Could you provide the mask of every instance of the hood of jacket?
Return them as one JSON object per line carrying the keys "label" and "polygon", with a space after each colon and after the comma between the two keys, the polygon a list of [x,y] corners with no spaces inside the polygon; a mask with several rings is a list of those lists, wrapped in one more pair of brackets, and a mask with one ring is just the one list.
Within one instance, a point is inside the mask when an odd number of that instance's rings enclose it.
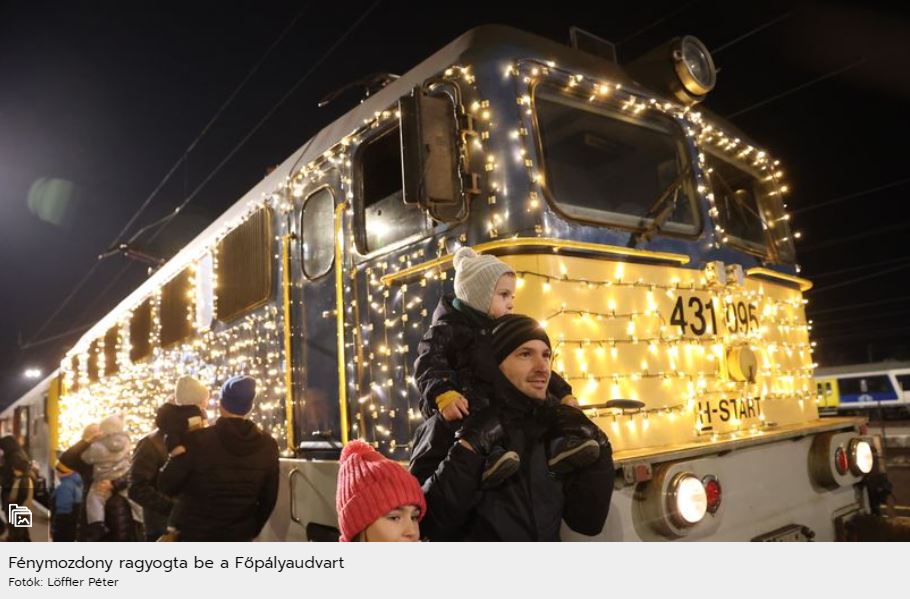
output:
{"label": "hood of jacket", "polygon": [[118,432],[102,436],[98,441],[105,449],[114,454],[118,454],[128,449],[130,443],[128,435],[124,432]]}
{"label": "hood of jacket", "polygon": [[246,419],[220,417],[214,424],[217,435],[221,443],[230,454],[237,456],[244,456],[252,454],[261,449],[265,443],[266,437],[255,423]]}

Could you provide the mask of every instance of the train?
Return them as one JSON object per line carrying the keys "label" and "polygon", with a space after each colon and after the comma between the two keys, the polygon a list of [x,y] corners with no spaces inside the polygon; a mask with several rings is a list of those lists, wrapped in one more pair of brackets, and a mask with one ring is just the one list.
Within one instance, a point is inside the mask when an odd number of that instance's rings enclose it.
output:
{"label": "train", "polygon": [[817,403],[820,413],[827,415],[850,413],[874,413],[883,417],[904,418],[910,417],[910,362],[890,361],[882,362],[816,368],[814,377],[817,395]]}
{"label": "train", "polygon": [[[789,190],[781,163],[745,133],[699,104],[716,84],[716,70],[707,48],[693,35],[674,38],[626,65],[575,35],[571,47],[502,25],[473,28],[377,91],[312,137],[93,326],[67,352],[54,376],[49,428],[55,451],[77,441],[84,425],[120,412],[134,440],[151,431],[156,407],[169,398],[177,376],[191,373],[215,391],[228,376],[247,373],[260,381],[253,419],[280,443],[282,477],[278,503],[262,540],[317,540],[336,527],[335,489],[340,449],[352,438],[364,439],[392,459],[407,461],[413,431],[421,421],[413,369],[417,346],[440,296],[451,289],[452,255],[462,245],[498,256],[517,272],[515,311],[538,319],[553,339],[554,369],[572,385],[583,409],[608,435],[614,450],[616,489],[604,531],[594,540],[830,540],[843,537],[845,523],[870,509],[862,481],[871,468],[870,443],[860,417],[819,418],[804,294],[813,284],[800,275],[785,201]],[[566,528],[564,540],[584,540]]]}

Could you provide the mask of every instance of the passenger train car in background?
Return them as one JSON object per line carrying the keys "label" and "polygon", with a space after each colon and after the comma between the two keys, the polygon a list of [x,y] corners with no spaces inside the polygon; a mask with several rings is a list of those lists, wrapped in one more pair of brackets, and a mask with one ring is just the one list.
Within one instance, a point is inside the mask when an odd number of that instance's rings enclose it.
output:
{"label": "passenger train car in background", "polygon": [[870,413],[870,409],[887,417],[910,417],[910,362],[882,362],[877,363],[818,368],[815,372],[815,379],[818,407],[822,414],[852,413]]}
{"label": "passenger train car in background", "polygon": [[470,31],[373,94],[307,142],[84,335],[67,354],[60,367],[59,436],[61,448],[77,440],[85,424],[122,411],[134,439],[151,430],[155,408],[168,397],[179,374],[192,373],[215,389],[230,375],[244,373],[260,379],[260,396],[252,417],[278,439],[283,451],[281,497],[263,538],[304,541],[336,525],[335,486],[340,448],[350,439],[363,438],[394,459],[407,460],[412,432],[420,420],[412,370],[418,344],[441,294],[451,289],[452,253],[463,244],[499,256],[518,272],[516,311],[540,319],[554,341],[554,368],[570,382],[588,413],[611,437],[617,468],[617,490],[601,540],[835,538],[843,520],[868,508],[861,477],[871,467],[868,442],[859,435],[860,418],[818,419],[803,293],[812,285],[798,274],[784,199],[787,189],[780,164],[733,126],[696,105],[714,86],[715,68],[705,47],[693,37],[679,37],[628,65],[512,29],[491,25]]}
{"label": "passenger train car in background", "polygon": [[[16,437],[31,459],[34,471],[46,484],[51,485],[54,480],[54,466],[56,462],[55,454],[58,419],[56,411],[60,386],[58,371],[54,371],[15,401],[0,412],[0,437],[11,435]],[[47,500],[41,492],[35,498]]]}

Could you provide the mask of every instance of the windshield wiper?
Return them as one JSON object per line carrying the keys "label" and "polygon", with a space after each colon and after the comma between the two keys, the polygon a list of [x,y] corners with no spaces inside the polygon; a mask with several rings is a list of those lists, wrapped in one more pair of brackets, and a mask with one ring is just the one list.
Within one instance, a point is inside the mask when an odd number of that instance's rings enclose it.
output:
{"label": "windshield wiper", "polygon": [[691,171],[691,164],[687,164],[677,177],[653,203],[642,218],[643,222],[649,219],[653,220],[645,229],[630,236],[628,247],[633,248],[643,241],[647,243],[672,214],[676,207],[679,189]]}

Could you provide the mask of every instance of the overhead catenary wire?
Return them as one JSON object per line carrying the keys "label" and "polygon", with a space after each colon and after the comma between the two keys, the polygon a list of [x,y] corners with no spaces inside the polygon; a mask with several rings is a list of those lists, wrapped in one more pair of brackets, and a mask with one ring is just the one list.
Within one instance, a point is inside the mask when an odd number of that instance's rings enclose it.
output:
{"label": "overhead catenary wire", "polygon": [[[150,225],[143,228],[142,233],[155,226],[162,225],[148,240],[153,241],[166,227],[198,194],[207,184],[262,126],[322,64],[378,6],[383,0],[376,0],[333,44],[276,103],[236,145],[228,154],[208,175],[180,205],[170,214]],[[136,235],[130,240],[135,242]]]}
{"label": "overhead catenary wire", "polygon": [[625,43],[629,41],[673,17],[685,11],[698,1],[696,0],[687,3],[673,10],[656,20],[630,34],[618,42],[617,46]]}
{"label": "overhead catenary wire", "polygon": [[903,229],[910,227],[910,221],[904,221],[892,225],[848,236],[821,242],[816,244],[804,247],[800,247],[800,253],[802,254],[842,244],[851,242],[870,237],[877,236],[881,234]]}
{"label": "overhead catenary wire", "polygon": [[850,194],[790,211],[792,215],[800,214],[831,205],[887,189],[899,186],[910,182],[910,178],[903,178],[882,185],[852,193]]}
{"label": "overhead catenary wire", "polygon": [[802,90],[812,85],[831,78],[843,73],[865,62],[867,58],[861,58],[845,66],[830,72],[770,97],[749,106],[738,111],[728,114],[725,118],[732,119],[741,115]]}
{"label": "overhead catenary wire", "polygon": [[[205,186],[277,110],[350,35],[378,6],[383,0],[376,0],[332,45],[311,67],[279,100],[269,111],[241,140],[231,151],[175,210],[163,218],[144,227],[130,238],[130,242],[134,242],[141,234],[156,226],[162,226],[148,240],[153,241],[173,219],[178,214],[192,201]],[[21,348],[26,348],[36,343],[35,339],[61,310],[69,302],[69,298],[56,311],[40,330]],[[120,279],[133,264],[128,262],[115,277],[115,281]],[[97,261],[77,287],[81,288],[97,267]],[[114,285],[110,282],[106,288],[110,288]],[[75,295],[76,289],[70,295]]]}
{"label": "overhead catenary wire", "polygon": [[859,270],[867,270],[874,267],[899,263],[910,262],[910,256],[906,256],[897,258],[840,269],[830,271],[826,271],[819,273],[805,274],[805,276],[813,281],[819,279],[842,274]]}
{"label": "overhead catenary wire", "polygon": [[905,315],[910,315],[910,310],[906,309],[892,311],[868,313],[859,315],[855,315],[848,318],[836,318],[833,320],[817,319],[813,319],[813,327],[820,328],[826,328],[835,325],[847,323],[862,322],[884,318],[890,318]]}
{"label": "overhead catenary wire", "polygon": [[[210,119],[200,132],[187,147],[176,162],[168,171],[131,217],[109,245],[110,248],[119,244],[123,237],[177,171],[188,159],[189,155],[201,140],[230,105],[244,87],[260,68],[270,54],[292,29],[306,11],[308,5],[305,5],[289,23],[281,33],[272,43],[252,68]],[[26,343],[19,346],[23,349],[36,345],[41,345],[35,341],[46,329],[84,286],[98,268],[99,263],[96,259],[88,271],[52,313]],[[116,276],[117,281],[122,275],[123,271]],[[54,340],[60,337],[54,335]],[[187,174],[185,174],[185,187]]]}
{"label": "overhead catenary wire", "polygon": [[910,301],[910,295],[902,296],[880,300],[839,306],[834,308],[828,308],[820,310],[816,310],[812,309],[813,304],[810,303],[808,311],[812,316],[813,318],[818,315],[855,309],[860,308],[872,307],[906,301]]}
{"label": "overhead catenary wire", "polygon": [[813,337],[814,340],[820,342],[830,341],[838,339],[846,339],[865,338],[874,340],[893,337],[900,337],[906,335],[910,330],[910,325],[905,327],[873,329],[866,328],[827,335]]}
{"label": "overhead catenary wire", "polygon": [[826,286],[816,288],[812,290],[812,295],[822,292],[847,286],[867,280],[910,268],[910,263],[906,263],[890,268],[882,270],[866,275],[843,281]]}
{"label": "overhead catenary wire", "polygon": [[790,17],[791,13],[787,12],[763,24],[758,26],[747,32],[733,39],[728,42],[710,50],[712,55],[716,55],[734,45],[760,32],[769,27]]}
{"label": "overhead catenary wire", "polygon": [[[228,154],[203,180],[184,200],[174,211],[162,218],[142,228],[129,239],[130,243],[135,242],[142,234],[157,226],[161,227],[149,237],[149,242],[154,241],[174,218],[188,205],[221,169],[245,144],[274,113],[294,92],[340,45],[383,0],[376,0],[346,32],[340,37],[334,43],[320,58],[278,101],[270,110],[235,146]],[[105,289],[109,290],[123,276],[133,263],[127,263],[108,285]]]}

